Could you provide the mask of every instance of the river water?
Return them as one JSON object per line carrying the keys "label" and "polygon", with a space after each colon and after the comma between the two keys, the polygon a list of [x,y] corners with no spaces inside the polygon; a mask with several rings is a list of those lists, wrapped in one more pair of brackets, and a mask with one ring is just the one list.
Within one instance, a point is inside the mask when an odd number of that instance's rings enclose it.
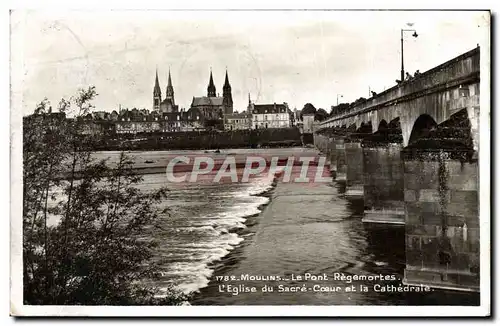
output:
{"label": "river water", "polygon": [[[373,286],[400,285],[405,263],[404,226],[362,224],[363,202],[348,202],[344,196],[344,189],[332,182],[307,184],[276,182],[265,173],[245,183],[212,182],[212,177],[199,178],[196,183],[169,183],[164,173],[146,174],[140,188],[146,191],[166,185],[170,190],[168,198],[161,205],[170,209],[170,213],[160,216],[159,226],[148,234],[160,243],[154,258],[161,268],[161,278],[150,283],[162,290],[172,285],[186,292],[195,291],[191,305],[404,305],[408,304],[467,305],[479,305],[479,295],[435,290],[423,293],[374,291]],[[169,155],[178,155],[188,152],[143,152],[134,154],[136,162],[147,160],[160,164]],[[278,285],[287,287],[304,285],[310,289],[316,285],[333,289],[340,287],[343,291],[331,292],[310,291],[300,292],[278,292]],[[285,156],[315,152],[309,148],[258,150],[259,154]],[[376,278],[380,275],[394,278],[388,281],[348,281],[349,277],[361,276]],[[297,280],[296,276],[307,275],[327,275],[327,280]],[[248,276],[265,278],[272,276],[281,276],[280,282],[243,279]],[[256,150],[231,150],[238,155],[255,155]],[[227,290],[227,285],[242,287],[238,294]],[[274,292],[261,292],[262,285],[271,285]],[[245,287],[258,287],[258,292],[245,292]],[[346,293],[345,286],[353,286],[357,291]],[[105,152],[98,155],[116,157],[116,153]],[[223,276],[236,278],[231,281],[220,281]],[[333,275],[343,275],[343,280],[335,280]],[[362,291],[363,285],[369,289]]]}

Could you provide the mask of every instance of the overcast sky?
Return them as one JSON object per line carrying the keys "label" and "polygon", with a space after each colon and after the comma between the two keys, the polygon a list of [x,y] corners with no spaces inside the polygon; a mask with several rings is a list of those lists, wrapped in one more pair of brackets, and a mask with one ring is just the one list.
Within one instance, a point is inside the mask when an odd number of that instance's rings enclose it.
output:
{"label": "overcast sky", "polygon": [[272,11],[223,12],[203,11],[192,12],[152,11],[105,11],[33,12],[14,12],[11,16],[11,75],[13,107],[21,107],[24,114],[30,114],[38,102],[47,97],[55,107],[60,98],[72,96],[79,87],[95,85],[99,94],[94,103],[97,109],[111,111],[119,106],[151,109],[155,70],[157,66],[162,92],[164,96],[169,66],[171,70],[176,102],[181,107],[189,108],[193,96],[206,96],[211,66],[217,90],[221,95],[226,66],[231,84],[235,110],[241,111],[246,108],[249,92],[254,103],[288,102],[291,108],[302,108],[308,101],[318,108],[328,109],[337,102],[337,94],[343,95],[339,101],[351,102],[360,97],[368,97],[369,89],[379,92],[394,85],[400,74],[400,28],[415,28],[419,38],[412,38],[410,33],[405,34],[405,69],[411,73],[418,69],[422,72],[476,47],[477,43],[484,44],[488,23],[483,12],[406,12],[368,11],[364,12]]}

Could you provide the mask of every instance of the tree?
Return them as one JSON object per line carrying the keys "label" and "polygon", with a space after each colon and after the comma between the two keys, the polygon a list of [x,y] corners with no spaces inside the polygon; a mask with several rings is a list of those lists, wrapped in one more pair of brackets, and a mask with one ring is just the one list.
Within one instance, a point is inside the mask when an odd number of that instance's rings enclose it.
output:
{"label": "tree", "polygon": [[332,106],[331,110],[329,115],[331,116],[344,113],[345,112],[350,108],[350,104],[346,103],[341,103],[335,106]]}
{"label": "tree", "polygon": [[315,114],[315,120],[318,121],[322,121],[328,118],[328,113],[323,109],[321,108],[317,110]]}
{"label": "tree", "polygon": [[[154,226],[160,212],[156,204],[166,196],[167,190],[162,188],[150,193],[143,193],[135,186],[142,181],[142,177],[134,172],[133,163],[123,152],[114,166],[104,160],[95,160],[92,155],[94,136],[82,134],[83,118],[92,107],[91,102],[97,94],[94,87],[89,87],[70,100],[62,100],[59,104],[59,113],[45,113],[48,101],[44,100],[37,108],[34,114],[24,119],[23,173],[23,251],[24,303],[29,304],[83,304],[87,305],[166,304],[180,304],[189,297],[172,289],[166,297],[161,299],[155,298],[156,289],[141,285],[140,280],[153,277],[156,273],[155,266],[149,262],[156,243],[144,239],[145,229]],[[75,119],[65,119],[65,112],[76,111]],[[49,224],[49,219],[56,221]]]}
{"label": "tree", "polygon": [[300,115],[300,119],[303,120],[303,115],[308,114],[316,114],[316,108],[310,103],[306,103],[301,111]]}

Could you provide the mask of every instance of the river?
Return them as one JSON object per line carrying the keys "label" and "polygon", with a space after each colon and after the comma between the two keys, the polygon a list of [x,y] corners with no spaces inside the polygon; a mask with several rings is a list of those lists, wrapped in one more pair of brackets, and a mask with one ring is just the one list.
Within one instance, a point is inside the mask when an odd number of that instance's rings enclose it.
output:
{"label": "river", "polygon": [[[161,205],[170,209],[170,213],[160,216],[159,227],[148,234],[160,243],[154,258],[161,268],[161,278],[149,283],[163,290],[172,285],[186,292],[195,292],[191,305],[448,305],[479,305],[479,295],[449,291],[433,290],[423,293],[393,291],[381,292],[381,287],[392,285],[396,288],[401,285],[405,263],[404,226],[367,224],[362,222],[363,203],[345,200],[343,188],[334,182],[312,183],[275,182],[265,173],[245,183],[211,182],[213,176],[200,177],[196,183],[169,183],[164,173],[146,174],[139,187],[145,191],[166,185],[170,190],[168,198]],[[233,154],[242,155],[287,156],[307,153],[317,155],[312,149],[290,148],[286,149],[232,150]],[[154,164],[165,164],[165,156],[190,154],[201,155],[204,151],[194,152],[132,152],[137,164],[147,160]],[[304,292],[278,292],[278,285],[286,287],[304,286],[311,290],[316,285],[331,289],[341,288],[342,291],[329,292],[309,290]],[[282,277],[280,282],[242,279],[242,275],[265,278],[273,275]],[[306,275],[327,275],[326,280],[296,280],[297,276]],[[263,285],[271,285],[274,292],[260,292]],[[394,278],[383,282],[375,280],[379,275]],[[242,290],[236,294],[226,289],[228,285]],[[348,280],[360,276],[371,276],[370,280]],[[103,152],[98,155],[116,157],[116,153]],[[220,281],[224,276],[237,278],[232,281]],[[255,292],[244,292],[249,287],[260,289]],[[346,286],[353,286],[354,291],[345,292]],[[342,280],[335,279],[335,275],[342,276]]]}

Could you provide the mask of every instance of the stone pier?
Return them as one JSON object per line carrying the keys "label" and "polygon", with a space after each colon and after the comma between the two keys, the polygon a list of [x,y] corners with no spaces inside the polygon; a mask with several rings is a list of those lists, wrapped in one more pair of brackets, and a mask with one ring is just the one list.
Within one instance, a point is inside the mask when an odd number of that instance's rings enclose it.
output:
{"label": "stone pier", "polygon": [[402,144],[393,143],[382,146],[374,146],[374,144],[367,144],[363,149],[364,189],[364,204],[365,208],[363,222],[401,224],[405,223],[403,167],[400,155],[402,147]]}
{"label": "stone pier", "polygon": [[314,145],[315,147],[322,152],[325,150],[327,145],[328,139],[325,135],[315,134],[314,135],[314,139],[313,137]]}
{"label": "stone pier", "polygon": [[335,181],[342,183],[346,183],[346,174],[347,170],[346,161],[346,154],[345,149],[344,138],[340,137],[334,139],[335,147],[336,167],[336,174]]}
{"label": "stone pier", "polygon": [[337,169],[337,156],[335,139],[332,137],[329,138],[328,147],[328,157],[327,157],[330,163],[330,170],[332,174],[333,177],[335,177]]}
{"label": "stone pier", "polygon": [[364,204],[365,208],[363,222],[404,224],[405,209],[404,207],[403,164],[401,159],[402,141],[400,125],[398,119],[388,125],[384,122],[373,135],[365,138],[362,143],[363,149],[364,193]]}
{"label": "stone pier", "polygon": [[345,149],[346,165],[346,198],[351,199],[362,199],[364,194],[363,169],[363,151],[360,141],[347,141],[344,145]]}
{"label": "stone pier", "polygon": [[435,287],[449,289],[475,291],[479,290],[479,235],[477,162],[466,162],[455,159],[445,152],[441,151],[437,153],[423,152],[416,154],[406,154],[404,161],[404,197],[406,208],[406,264],[404,282],[408,284],[427,284]]}

